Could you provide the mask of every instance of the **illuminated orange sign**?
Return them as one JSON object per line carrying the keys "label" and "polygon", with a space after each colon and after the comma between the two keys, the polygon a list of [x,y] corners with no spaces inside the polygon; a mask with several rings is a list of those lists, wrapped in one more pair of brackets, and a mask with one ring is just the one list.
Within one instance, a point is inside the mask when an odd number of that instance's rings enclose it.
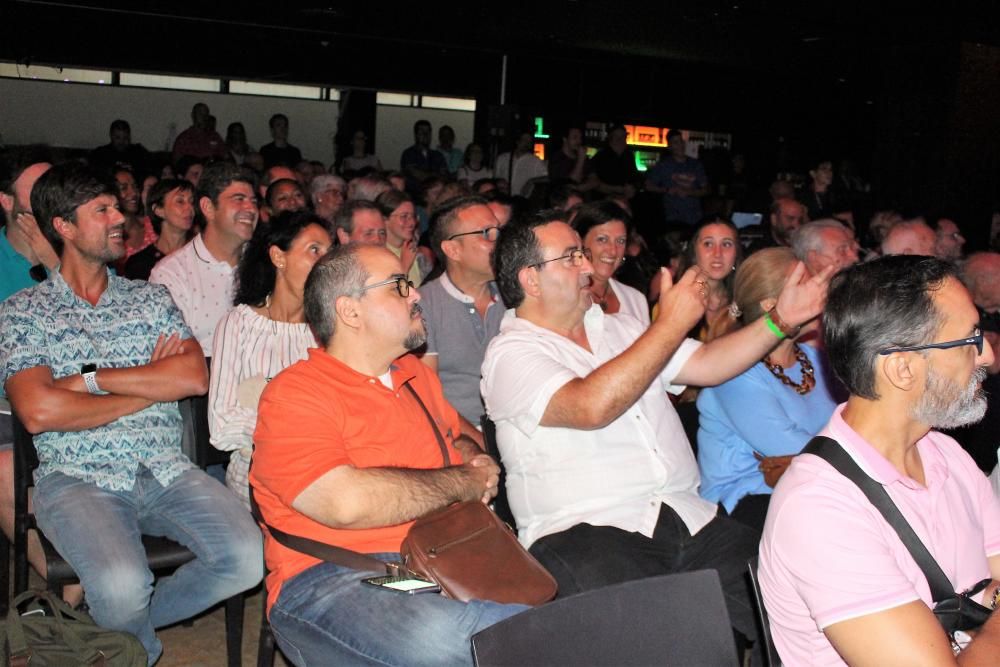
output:
{"label": "illuminated orange sign", "polygon": [[654,147],[664,148],[668,146],[667,137],[670,128],[662,128],[649,126],[625,125],[627,136],[627,145]]}

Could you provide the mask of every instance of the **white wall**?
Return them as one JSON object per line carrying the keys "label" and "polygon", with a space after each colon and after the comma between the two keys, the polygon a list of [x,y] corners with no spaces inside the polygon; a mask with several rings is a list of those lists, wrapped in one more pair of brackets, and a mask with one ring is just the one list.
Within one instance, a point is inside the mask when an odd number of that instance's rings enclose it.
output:
{"label": "white wall", "polygon": [[273,113],[285,113],[290,119],[290,143],[300,148],[305,158],[321,160],[328,164],[333,161],[333,141],[338,113],[338,102],[226,94],[92,85],[0,78],[0,133],[3,143],[10,145],[41,143],[64,147],[91,148],[108,143],[108,127],[113,119],[122,118],[131,124],[133,142],[141,143],[151,151],[164,150],[171,123],[175,124],[178,133],[191,125],[190,109],[198,101],[206,103],[217,118],[219,132],[223,137],[230,122],[241,121],[246,128],[250,145],[257,149],[271,141],[267,121]]}
{"label": "white wall", "polygon": [[438,128],[442,125],[450,125],[456,132],[455,146],[463,150],[473,139],[474,112],[378,105],[376,113],[376,153],[384,169],[397,171],[400,167],[400,158],[403,150],[413,145],[413,125],[417,120],[426,119],[431,123],[433,132],[431,146],[436,148]]}

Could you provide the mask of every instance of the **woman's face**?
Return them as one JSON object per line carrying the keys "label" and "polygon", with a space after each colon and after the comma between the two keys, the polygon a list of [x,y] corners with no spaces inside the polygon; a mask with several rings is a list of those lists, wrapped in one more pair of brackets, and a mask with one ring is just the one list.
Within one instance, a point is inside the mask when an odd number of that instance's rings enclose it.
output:
{"label": "woman's face", "polygon": [[712,280],[719,281],[725,278],[733,269],[736,260],[738,239],[735,233],[728,225],[720,224],[710,224],[702,228],[696,240],[695,253],[697,266]]}
{"label": "woman's face", "polygon": [[388,237],[392,241],[394,246],[413,239],[417,221],[415,214],[415,208],[412,202],[404,201],[396,209],[386,220],[386,228]]}
{"label": "woman's face", "polygon": [[183,179],[189,181],[193,186],[197,187],[201,177],[204,168],[202,164],[196,163],[190,166],[182,176]]}
{"label": "woman's face", "polygon": [[621,265],[628,240],[627,231],[624,222],[617,220],[613,220],[609,222],[589,228],[583,241],[584,247],[590,250],[592,254],[592,264],[595,277],[602,281],[607,281]]}
{"label": "woman's face", "polygon": [[131,173],[124,171],[120,171],[115,174],[115,178],[117,189],[117,195],[122,212],[134,215],[139,212],[140,204],[140,194],[135,180]]}
{"label": "woman's face", "polygon": [[483,158],[483,151],[481,147],[478,146],[474,146],[469,149],[469,163],[475,165],[481,165]]}
{"label": "woman's face", "polygon": [[163,219],[164,223],[186,232],[191,228],[195,215],[193,191],[177,188],[168,193],[165,197],[163,206],[154,207],[154,212]]}
{"label": "woman's face", "polygon": [[328,252],[332,244],[330,235],[323,227],[317,224],[310,224],[304,228],[292,242],[288,250],[281,254],[281,259],[276,264],[284,264],[283,275],[291,287],[293,292],[300,297],[303,293],[305,283],[310,271],[317,261]]}

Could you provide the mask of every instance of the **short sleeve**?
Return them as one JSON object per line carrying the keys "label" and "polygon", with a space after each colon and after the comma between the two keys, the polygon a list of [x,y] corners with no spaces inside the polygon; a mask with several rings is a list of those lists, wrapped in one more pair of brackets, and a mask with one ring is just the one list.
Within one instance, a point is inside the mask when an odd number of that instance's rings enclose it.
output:
{"label": "short sleeve", "polygon": [[527,436],[531,436],[538,427],[552,397],[561,387],[579,376],[547,351],[547,345],[543,343],[535,345],[518,337],[502,336],[495,337],[488,350],[482,369],[481,391],[490,417],[494,422],[509,420]]}
{"label": "short sleeve", "polygon": [[665,391],[673,394],[678,395],[686,389],[686,385],[679,385],[672,383],[692,356],[701,346],[702,342],[689,338],[685,338],[670,359],[664,369],[660,374],[660,381]]}
{"label": "short sleeve", "polygon": [[[864,504],[868,502],[859,490],[837,487],[819,482],[803,486],[782,497],[780,504],[772,500],[768,521],[771,532],[769,541],[772,546],[773,570],[786,572],[792,585],[807,607],[819,631],[835,623],[892,608],[919,599],[918,593],[899,565],[876,519]],[[814,465],[826,465],[818,461]]]}
{"label": "short sleeve", "polygon": [[3,334],[0,338],[0,371],[2,375],[0,384],[4,385],[14,375],[24,370],[38,366],[47,366],[51,363],[47,353],[47,341],[44,327],[36,319],[23,299],[13,297],[6,300],[0,307],[0,330]]}

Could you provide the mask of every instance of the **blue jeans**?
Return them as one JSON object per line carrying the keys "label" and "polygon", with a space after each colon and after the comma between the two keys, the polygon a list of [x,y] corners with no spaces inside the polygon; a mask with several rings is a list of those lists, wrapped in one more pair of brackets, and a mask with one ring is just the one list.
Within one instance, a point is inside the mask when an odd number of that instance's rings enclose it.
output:
{"label": "blue jeans", "polygon": [[[287,657],[298,667],[337,665],[472,665],[470,638],[474,633],[528,608],[523,605],[507,605],[486,601],[460,602],[435,594],[412,595],[374,588],[361,583],[361,579],[378,575],[372,572],[362,572],[330,563],[321,563],[306,570],[282,584],[280,595],[268,615],[277,642]],[[384,560],[398,560],[400,554],[374,554]]]}
{"label": "blue jeans", "polygon": [[[103,627],[129,632],[139,639],[147,651],[150,666],[158,659],[163,649],[153,629],[179,622],[259,583],[263,569],[260,531],[238,499],[226,488],[197,468],[185,472],[164,488],[144,466],[139,468],[133,490],[122,492],[109,491],[61,473],[50,473],[37,482],[34,495],[35,514],[40,528],[79,576],[94,620]],[[154,584],[140,535],[164,536],[189,548],[197,557]]]}

